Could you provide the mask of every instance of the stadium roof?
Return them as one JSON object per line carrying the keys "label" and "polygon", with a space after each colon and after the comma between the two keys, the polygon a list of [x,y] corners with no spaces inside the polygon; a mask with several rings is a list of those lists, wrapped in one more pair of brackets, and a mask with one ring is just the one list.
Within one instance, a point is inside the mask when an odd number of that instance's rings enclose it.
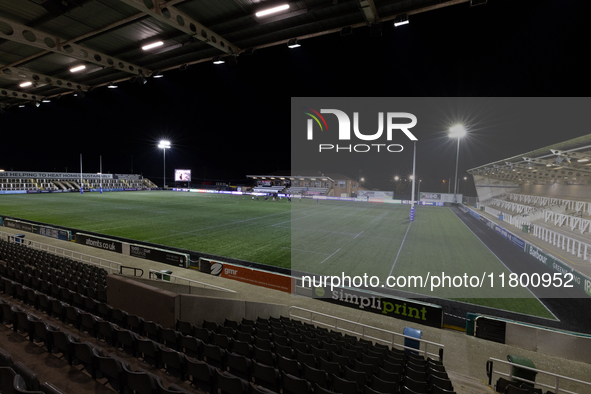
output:
{"label": "stadium roof", "polygon": [[[0,0],[0,104],[4,106],[37,101],[66,94],[82,94],[95,88],[135,78],[140,84],[159,73],[221,58],[227,62],[237,62],[239,57],[274,45],[283,45],[294,39],[302,40],[343,30],[342,34],[351,33],[346,28],[356,29],[368,26],[369,35],[379,35],[381,31],[380,23],[461,3],[480,4],[487,0],[348,0],[286,0],[289,9],[263,17],[257,17],[254,13],[278,4],[274,1],[242,0],[28,0]],[[146,50],[141,47],[161,41],[159,46]]]}
{"label": "stadium roof", "polygon": [[517,183],[523,183],[528,181],[539,182],[556,182],[560,180],[575,183],[587,183],[591,178],[591,134],[583,136],[555,144],[529,152],[481,166],[468,170],[469,173],[475,176],[484,176],[497,179],[513,181]]}

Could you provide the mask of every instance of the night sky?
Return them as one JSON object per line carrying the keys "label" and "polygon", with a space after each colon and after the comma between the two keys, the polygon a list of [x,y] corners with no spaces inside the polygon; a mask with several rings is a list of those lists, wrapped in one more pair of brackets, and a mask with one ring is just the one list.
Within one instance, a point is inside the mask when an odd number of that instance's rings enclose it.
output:
{"label": "night sky", "polygon": [[[85,172],[99,172],[99,154],[106,173],[140,173],[161,185],[163,165],[162,151],[156,147],[159,139],[168,138],[174,147],[166,152],[167,179],[173,176],[174,167],[192,169],[194,183],[202,179],[241,181],[246,174],[261,174],[290,169],[290,97],[437,97],[442,126],[431,120],[418,148],[419,171],[432,179],[428,188],[439,191],[441,179],[452,177],[455,169],[455,149],[445,137],[445,120],[460,117],[469,121],[475,133],[460,151],[460,174],[471,168],[591,132],[586,115],[589,109],[589,63],[585,56],[589,50],[588,17],[591,8],[587,1],[489,0],[487,5],[470,8],[465,4],[412,16],[408,25],[394,29],[391,22],[384,23],[382,38],[370,38],[366,28],[355,29],[353,36],[341,37],[339,33],[302,41],[302,47],[290,50],[284,45],[257,51],[253,56],[240,56],[237,66],[206,63],[194,65],[187,70],[166,72],[161,80],[150,79],[146,85],[121,83],[119,89],[98,88],[82,98],[67,96],[38,107],[12,108],[1,114],[0,170],[79,172],[79,155],[83,154]],[[558,100],[561,111],[553,111],[553,101],[548,99],[535,110],[540,101],[522,99],[518,104],[529,103],[522,117],[517,109],[509,116],[499,110],[500,97],[581,97],[569,100]],[[405,156],[400,156],[390,172],[409,172],[412,165]],[[352,168],[341,172],[356,178],[360,169]],[[388,188],[381,180],[374,187]]]}

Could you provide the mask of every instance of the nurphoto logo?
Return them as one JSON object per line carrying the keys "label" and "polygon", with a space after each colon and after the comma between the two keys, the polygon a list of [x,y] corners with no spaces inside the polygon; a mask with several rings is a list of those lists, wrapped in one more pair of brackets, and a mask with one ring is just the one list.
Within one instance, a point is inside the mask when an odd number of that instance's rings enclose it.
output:
{"label": "nurphoto logo", "polygon": [[[359,112],[353,112],[353,133],[356,138],[362,141],[375,141],[381,138],[385,128],[386,134],[386,139],[388,142],[393,141],[394,131],[401,131],[409,140],[414,141],[418,140],[415,136],[409,129],[413,127],[417,124],[417,120],[416,116],[410,113],[402,112],[378,112],[378,130],[372,134],[366,134],[361,132],[359,128]],[[303,108],[307,111],[303,112],[310,117],[307,121],[307,140],[312,141],[314,138],[315,123],[321,132],[329,132],[328,124],[325,118],[322,114],[331,114],[336,116],[338,123],[338,141],[350,141],[352,138],[350,117],[343,111],[336,109],[320,109],[320,112],[308,107]],[[350,152],[364,153],[372,151],[379,152],[388,152],[393,153],[402,152],[404,148],[401,144],[388,144],[382,143],[338,145],[340,144],[319,144],[319,152],[327,151],[342,152]],[[411,123],[396,123],[400,119],[408,119]]]}

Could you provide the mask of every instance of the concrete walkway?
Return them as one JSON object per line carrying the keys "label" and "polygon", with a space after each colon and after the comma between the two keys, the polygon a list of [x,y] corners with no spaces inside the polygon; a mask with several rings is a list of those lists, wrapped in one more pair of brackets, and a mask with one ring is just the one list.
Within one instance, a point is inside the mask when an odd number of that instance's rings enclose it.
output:
{"label": "concrete walkway", "polygon": [[[537,368],[588,382],[591,375],[591,365],[479,339],[454,330],[440,329],[413,324],[414,327],[423,331],[423,339],[445,345],[444,362],[458,394],[490,393],[491,389],[486,384],[486,363],[490,356],[504,361],[509,354],[532,359]],[[159,270],[172,270],[174,275],[234,290],[240,298],[248,301],[265,302],[302,308],[331,315],[363,324],[395,332],[402,333],[408,323],[401,320],[348,308],[314,299],[297,296],[274,290],[254,286],[231,280],[210,275],[191,269],[183,269],[159,263],[144,260],[81,245],[27,233],[25,238],[73,251],[119,262],[125,266],[144,269],[144,277],[148,277],[148,269]],[[565,384],[564,388],[572,390],[580,394],[591,392],[588,386]],[[542,378],[538,375],[538,381],[553,385],[554,378]],[[1,227],[2,232],[15,234],[20,232]],[[495,369],[508,373],[508,368],[497,365]],[[295,312],[292,308],[293,313],[304,316],[303,312]],[[500,376],[494,375],[493,382]],[[355,328],[360,332],[360,326]]]}

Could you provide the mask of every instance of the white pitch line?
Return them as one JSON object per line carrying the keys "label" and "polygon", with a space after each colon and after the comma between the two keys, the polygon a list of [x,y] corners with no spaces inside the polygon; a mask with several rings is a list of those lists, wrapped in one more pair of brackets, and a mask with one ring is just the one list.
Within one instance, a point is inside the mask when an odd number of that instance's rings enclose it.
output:
{"label": "white pitch line", "polygon": [[355,239],[365,231],[362,231],[356,235],[353,239]]}
{"label": "white pitch line", "polygon": [[380,220],[383,217],[389,212],[387,211],[385,212],[381,215],[373,220],[371,223],[373,223]]}
{"label": "white pitch line", "polygon": [[395,265],[399,256],[400,252],[401,251],[407,235],[410,228],[410,224],[411,226],[412,222],[410,222],[404,237],[400,246],[399,250],[397,254],[394,262],[390,271],[389,276],[391,276]]}
{"label": "white pitch line", "polygon": [[339,251],[340,251],[341,248],[339,248],[319,264],[322,264],[323,263],[331,257],[336,253]]}

